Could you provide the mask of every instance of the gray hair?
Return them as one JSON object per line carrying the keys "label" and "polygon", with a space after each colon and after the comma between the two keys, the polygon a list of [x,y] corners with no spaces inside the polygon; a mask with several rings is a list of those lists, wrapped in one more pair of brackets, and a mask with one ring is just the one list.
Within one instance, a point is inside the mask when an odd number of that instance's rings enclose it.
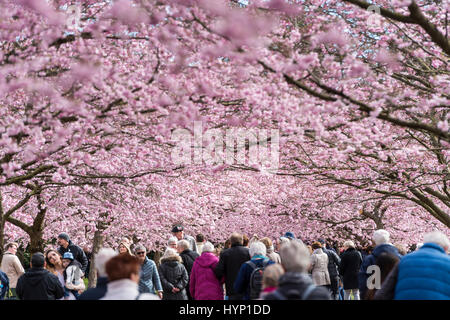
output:
{"label": "gray hair", "polygon": [[343,245],[344,247],[351,248],[355,248],[355,245],[353,241],[349,240],[347,241],[345,241]]}
{"label": "gray hair", "polygon": [[386,244],[389,243],[390,235],[388,231],[381,229],[375,231],[372,238],[374,241],[376,245]]}
{"label": "gray hair", "polygon": [[432,243],[436,244],[440,246],[447,252],[450,248],[450,242],[447,236],[443,233],[437,230],[425,234],[423,242],[426,243]]}
{"label": "gray hair", "polygon": [[250,257],[252,257],[256,255],[266,255],[266,247],[263,242],[257,241],[253,241],[255,242],[252,242],[249,249]]}
{"label": "gray hair", "polygon": [[215,250],[214,246],[211,242],[207,241],[208,242],[205,242],[202,249],[202,253],[205,252],[214,252]]}
{"label": "gray hair", "polygon": [[134,249],[135,252],[142,251],[143,251],[147,252],[146,248],[142,244],[138,244]]}
{"label": "gray hair", "polygon": [[107,274],[105,270],[105,266],[108,261],[112,258],[116,256],[118,253],[111,248],[101,248],[94,258],[95,262],[95,266],[98,271],[98,275],[101,277],[107,277]]}
{"label": "gray hair", "polygon": [[172,243],[177,243],[178,241],[178,240],[175,236],[171,236],[173,237],[170,237],[168,241],[168,245],[170,245]]}
{"label": "gray hair", "polygon": [[302,272],[300,273],[306,272],[310,264],[310,254],[308,248],[302,243],[294,241],[290,241],[289,243],[283,244],[280,250],[280,254],[281,262],[286,272]]}
{"label": "gray hair", "polygon": [[177,242],[177,247],[179,247],[185,250],[190,248],[190,245],[188,241],[183,239]]}

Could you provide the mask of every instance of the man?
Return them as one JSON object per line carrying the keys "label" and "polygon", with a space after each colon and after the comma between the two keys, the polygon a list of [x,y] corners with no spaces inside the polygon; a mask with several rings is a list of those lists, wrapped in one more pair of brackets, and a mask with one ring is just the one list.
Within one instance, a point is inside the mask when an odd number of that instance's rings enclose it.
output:
{"label": "man", "polygon": [[7,276],[4,272],[0,270],[0,300],[4,300],[7,296],[7,294],[9,291],[9,280]]}
{"label": "man", "polygon": [[335,300],[339,300],[339,274],[338,270],[341,260],[337,254],[332,250],[326,247],[327,243],[324,239],[319,239],[318,242],[322,244],[322,249],[324,253],[328,256],[328,270],[330,278],[331,283],[330,285],[333,299]]}
{"label": "man", "polygon": [[450,249],[450,242],[446,235],[438,230],[425,234],[423,244],[418,250],[404,256],[396,266],[392,270],[383,283],[381,289],[376,292],[374,300],[450,300],[450,257],[448,253]]}
{"label": "man", "polygon": [[229,300],[242,300],[244,294],[239,294],[234,291],[234,283],[236,279],[240,269],[241,265],[245,262],[250,260],[250,256],[249,249],[243,246],[243,236],[238,233],[233,233],[230,238],[231,248],[225,250],[220,254],[220,258],[215,270],[216,277],[220,280],[223,277],[225,277],[225,281],[226,293]]}
{"label": "man", "polygon": [[117,255],[117,252],[110,248],[101,248],[98,253],[94,256],[95,266],[97,273],[97,283],[95,288],[90,288],[84,292],[79,296],[78,300],[98,300],[102,298],[106,294],[107,288],[108,278],[105,269],[106,262],[112,258]]}
{"label": "man", "polygon": [[197,247],[195,239],[191,236],[187,235],[184,234],[184,227],[181,225],[175,225],[172,229],[172,235],[176,237],[178,241],[184,239],[188,241],[190,245],[190,250],[197,251]]}
{"label": "man", "polygon": [[78,246],[72,243],[67,233],[62,233],[58,235],[57,243],[60,247],[58,248],[58,252],[63,256],[65,252],[71,252],[75,260],[76,260],[82,265],[81,269],[84,275],[87,276],[86,271],[88,265],[88,261],[86,256],[83,250]]}
{"label": "man", "polygon": [[281,276],[278,282],[278,289],[264,297],[265,300],[330,300],[330,295],[327,289],[323,287],[319,287],[314,285],[311,278],[307,274],[310,264],[310,254],[308,248],[302,243],[298,241],[290,241],[282,246],[280,250],[281,263],[285,271],[285,274]]}
{"label": "man", "polygon": [[45,268],[45,258],[43,254],[38,252],[38,253],[33,254],[30,264],[31,268],[18,279],[16,288],[17,296],[22,300],[54,300],[62,298],[64,294],[64,290],[58,278],[47,270]]}
{"label": "man", "polygon": [[175,249],[176,251],[178,239],[174,236],[173,236],[169,238],[168,243],[168,247],[171,248]]}
{"label": "man", "polygon": [[[190,277],[191,271],[195,260],[199,257],[198,253],[194,251],[189,249],[190,246],[188,241],[183,239],[183,240],[178,241],[177,246],[177,251],[182,259],[184,267],[186,268],[189,277]],[[189,283],[189,281],[186,287],[186,289],[187,295],[189,300],[193,300],[190,294]]]}
{"label": "man", "polygon": [[204,244],[206,240],[204,235],[202,234],[197,234],[196,237],[197,252],[200,256],[202,253],[202,249]]}
{"label": "man", "polygon": [[6,245],[5,249],[6,251],[3,257],[1,265],[1,269],[7,276],[9,280],[10,294],[6,297],[13,300],[17,298],[16,291],[16,287],[18,278],[25,273],[23,266],[16,255],[18,246],[18,244],[14,242],[11,242]]}
{"label": "man", "polygon": [[390,235],[386,230],[380,229],[374,232],[372,239],[375,245],[372,253],[364,258],[363,262],[360,269],[358,277],[359,281],[359,290],[361,299],[365,299],[368,288],[367,284],[367,280],[369,276],[367,273],[367,268],[372,265],[376,265],[376,260],[379,255],[384,252],[393,254],[394,255],[401,259],[402,257],[399,253],[396,247],[389,243]]}
{"label": "man", "polygon": [[155,290],[161,300],[164,292],[163,291],[158,271],[155,262],[150,259],[146,255],[146,248],[142,245],[138,244],[135,249],[135,253],[138,258],[141,265],[139,284],[139,293],[148,293],[155,294]]}

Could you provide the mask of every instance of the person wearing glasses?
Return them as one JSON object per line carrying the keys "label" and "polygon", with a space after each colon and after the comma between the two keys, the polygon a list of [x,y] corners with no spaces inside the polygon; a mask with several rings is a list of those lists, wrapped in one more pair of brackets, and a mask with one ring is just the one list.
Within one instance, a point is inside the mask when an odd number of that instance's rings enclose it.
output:
{"label": "person wearing glasses", "polygon": [[161,284],[160,278],[158,272],[155,262],[150,259],[146,256],[146,248],[142,245],[137,245],[135,249],[135,253],[141,263],[141,267],[139,283],[139,292],[142,293],[152,293],[152,294],[156,292],[161,300],[163,295],[163,290]]}

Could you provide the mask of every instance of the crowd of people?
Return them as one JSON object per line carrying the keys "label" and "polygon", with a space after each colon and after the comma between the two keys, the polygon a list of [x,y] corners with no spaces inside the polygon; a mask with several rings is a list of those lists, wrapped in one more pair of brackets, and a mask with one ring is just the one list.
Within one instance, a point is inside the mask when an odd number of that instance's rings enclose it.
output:
{"label": "crowd of people", "polygon": [[[163,254],[157,262],[149,258],[149,253],[143,245],[124,237],[115,249],[102,247],[93,257],[88,257],[83,249],[72,243],[67,233],[58,234],[58,248],[47,250],[43,253],[34,253],[31,258],[30,267],[26,272],[16,254],[19,244],[12,242],[8,243],[2,259],[0,275],[0,299],[41,300],[228,300],[392,300],[400,299],[425,300],[450,300],[450,241],[444,233],[436,231],[425,234],[422,242],[407,252],[403,246],[396,246],[390,243],[390,234],[385,230],[376,230],[372,237],[374,247],[360,250],[351,239],[339,246],[322,239],[315,241],[301,241],[291,231],[276,239],[255,237],[250,238],[234,231],[222,247],[214,246],[203,234],[198,234],[195,238],[186,234],[182,225],[175,225]],[[93,258],[97,279],[95,287],[86,288],[85,281]]]}

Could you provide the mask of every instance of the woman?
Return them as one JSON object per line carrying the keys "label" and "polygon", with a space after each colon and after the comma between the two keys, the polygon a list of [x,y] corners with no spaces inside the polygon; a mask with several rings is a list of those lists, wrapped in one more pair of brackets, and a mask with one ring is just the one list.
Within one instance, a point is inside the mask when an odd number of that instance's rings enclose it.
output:
{"label": "woman", "polygon": [[274,248],[273,243],[271,239],[267,237],[265,237],[260,240],[260,241],[265,244],[267,251],[267,256],[268,258],[276,263],[280,264],[281,263],[281,259],[278,253],[274,252]]}
{"label": "woman", "polygon": [[[384,252],[377,257],[375,264],[380,268],[381,275],[380,276],[380,285],[382,286],[386,278],[389,274],[391,271],[400,260],[396,255],[390,253]],[[377,291],[377,289],[369,289],[366,294],[366,299],[369,300],[374,300],[374,297]]]}
{"label": "woman", "polygon": [[128,254],[132,256],[133,256],[132,251],[131,253],[130,247],[128,242],[123,241],[119,243],[118,250],[119,254]]}
{"label": "woman", "polygon": [[160,265],[158,269],[161,282],[163,289],[163,300],[187,300],[186,286],[188,285],[189,277],[186,269],[182,263],[182,259],[178,254],[175,249],[167,248],[161,260]]}
{"label": "woman", "polygon": [[[53,249],[48,249],[45,253],[46,266],[45,267],[48,271],[57,276],[63,288],[65,288],[64,272],[65,268],[62,262],[62,258],[58,251],[57,251]],[[61,300],[76,300],[75,296],[70,292],[69,291],[69,295],[60,299]]]}
{"label": "woman", "polygon": [[358,275],[359,271],[362,261],[362,257],[360,253],[356,250],[355,245],[353,241],[346,241],[343,246],[345,251],[341,255],[341,263],[339,267],[339,272],[342,277],[343,282],[344,294],[344,300],[349,300],[352,294],[355,300],[360,300],[359,289]]}
{"label": "woman", "polygon": [[310,269],[312,276],[313,281],[316,286],[326,286],[329,290],[331,282],[328,270],[328,256],[323,252],[321,242],[314,242],[312,245],[313,253],[311,256],[311,265]]}
{"label": "woman", "polygon": [[203,246],[201,256],[195,260],[191,271],[189,287],[190,293],[194,300],[223,300],[224,298],[223,286],[224,280],[219,281],[215,275],[214,270],[220,259],[214,254],[215,249],[212,243],[206,242]]}

